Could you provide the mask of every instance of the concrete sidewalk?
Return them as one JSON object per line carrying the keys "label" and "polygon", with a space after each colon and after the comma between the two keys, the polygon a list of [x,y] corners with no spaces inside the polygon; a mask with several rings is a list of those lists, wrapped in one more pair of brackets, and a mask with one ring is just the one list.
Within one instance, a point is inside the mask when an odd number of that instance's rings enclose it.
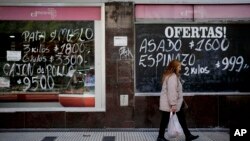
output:
{"label": "concrete sidewalk", "polygon": [[[112,128],[110,129],[0,129],[0,141],[156,141],[158,133],[158,129],[154,128],[148,128],[144,129],[140,128],[139,129],[135,128],[129,129]],[[201,136],[194,141],[229,141],[229,130],[227,129],[208,128],[204,129],[196,128],[198,129],[190,129],[192,134]],[[185,136],[181,136],[175,139],[171,139],[171,141],[185,141]]]}

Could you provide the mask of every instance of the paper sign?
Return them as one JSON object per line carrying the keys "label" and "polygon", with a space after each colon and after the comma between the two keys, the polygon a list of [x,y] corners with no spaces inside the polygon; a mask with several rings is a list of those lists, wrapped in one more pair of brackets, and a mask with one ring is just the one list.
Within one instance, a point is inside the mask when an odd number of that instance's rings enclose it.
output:
{"label": "paper sign", "polygon": [[4,77],[0,77],[0,88],[9,87],[10,87],[10,80],[8,78]]}
{"label": "paper sign", "polygon": [[127,41],[127,36],[114,36],[114,46],[127,46],[127,45],[128,39]]}
{"label": "paper sign", "polygon": [[69,77],[73,77],[74,73],[77,71],[75,70],[70,70],[67,74],[66,76]]}
{"label": "paper sign", "polygon": [[7,61],[20,61],[21,59],[21,51],[7,51]]}

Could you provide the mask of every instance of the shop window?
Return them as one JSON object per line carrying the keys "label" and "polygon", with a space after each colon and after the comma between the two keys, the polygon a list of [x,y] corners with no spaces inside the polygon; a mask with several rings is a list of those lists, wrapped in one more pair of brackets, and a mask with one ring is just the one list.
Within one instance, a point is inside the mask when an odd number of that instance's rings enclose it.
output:
{"label": "shop window", "polygon": [[[4,20],[0,21],[0,40],[1,44],[0,51],[0,64],[1,68],[0,73],[0,106],[11,110],[22,111],[29,103],[28,111],[45,110],[58,110],[62,111],[69,110],[85,111],[94,110],[104,110],[104,85],[103,76],[104,70],[99,68],[104,68],[100,60],[104,60],[101,52],[104,47],[100,45],[102,33],[101,24],[101,19],[94,19],[85,20],[67,20],[63,21],[59,20]],[[100,81],[96,82],[97,76]],[[101,32],[101,33],[96,33],[96,31]]]}

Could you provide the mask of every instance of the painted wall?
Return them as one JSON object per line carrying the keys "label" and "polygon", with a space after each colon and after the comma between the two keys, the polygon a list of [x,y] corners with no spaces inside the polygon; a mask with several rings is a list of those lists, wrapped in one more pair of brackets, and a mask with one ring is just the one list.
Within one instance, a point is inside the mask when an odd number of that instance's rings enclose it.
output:
{"label": "painted wall", "polygon": [[[220,4],[234,4],[241,3],[243,4],[250,3],[250,1],[248,0],[236,0],[238,1],[232,0],[220,0],[222,1],[214,0],[201,0],[203,1],[197,0],[131,0],[132,3],[133,2],[137,4],[215,4],[213,3]],[[109,0],[53,0],[53,3],[57,5],[62,5],[62,3],[67,4],[78,4],[85,3],[83,4],[96,3],[106,3],[111,1]],[[51,4],[51,0],[35,0],[37,1],[31,0],[22,0],[22,3],[18,3],[21,5],[25,3],[35,3],[39,5],[40,5],[39,3],[47,4]],[[2,3],[11,4],[20,2],[17,0],[1,0]],[[111,0],[114,2],[123,2],[120,0]],[[130,2],[131,1],[126,1],[126,2]]]}

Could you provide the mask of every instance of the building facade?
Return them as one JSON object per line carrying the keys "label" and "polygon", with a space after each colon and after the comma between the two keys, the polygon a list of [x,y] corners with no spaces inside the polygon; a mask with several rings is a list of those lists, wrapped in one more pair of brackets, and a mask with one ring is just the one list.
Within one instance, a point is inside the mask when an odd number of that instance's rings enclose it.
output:
{"label": "building facade", "polygon": [[125,1],[82,1],[78,0],[72,1],[56,2],[45,1],[38,3],[31,1],[25,1],[19,4],[15,0],[0,2],[0,33],[1,39],[0,55],[1,59],[0,84],[0,128],[158,128],[160,120],[159,103],[159,98],[161,86],[160,81],[161,73],[170,60],[175,59],[182,61],[183,69],[183,82],[185,99],[190,108],[186,111],[188,125],[192,128],[214,128],[219,127],[228,128],[248,121],[249,117],[244,114],[248,107],[250,102],[248,85],[250,64],[248,34],[250,30],[250,2],[246,1],[235,2],[225,1],[218,3],[211,1],[198,2],[194,1]]}

